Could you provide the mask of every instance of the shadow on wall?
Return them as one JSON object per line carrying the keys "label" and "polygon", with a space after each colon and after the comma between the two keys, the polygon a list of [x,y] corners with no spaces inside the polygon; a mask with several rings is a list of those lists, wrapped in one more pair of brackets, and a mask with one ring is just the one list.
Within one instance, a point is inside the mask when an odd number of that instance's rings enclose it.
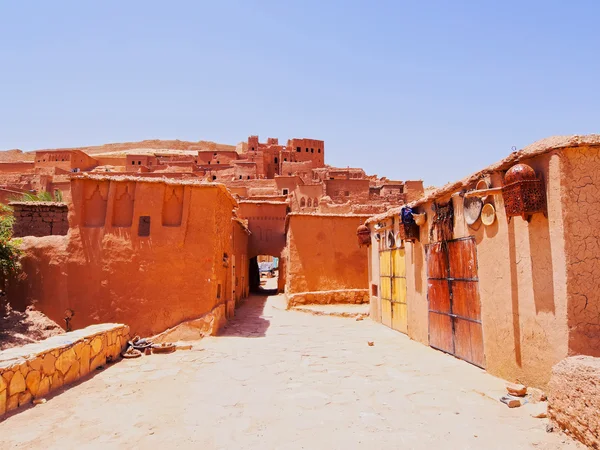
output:
{"label": "shadow on wall", "polygon": [[415,242],[411,253],[413,261],[412,262],[414,273],[415,287],[416,293],[423,294],[423,279],[422,275],[423,263],[424,262],[423,258],[424,250],[422,244],[419,242]]}
{"label": "shadow on wall", "polygon": [[248,298],[240,308],[236,310],[236,314],[234,318],[227,323],[218,335],[220,337],[238,337],[253,338],[264,337],[270,325],[270,320],[267,320],[268,316],[263,316],[264,310],[268,295],[255,295]]}
{"label": "shadow on wall", "polygon": [[508,237],[511,290],[511,297],[513,324],[513,338],[516,362],[519,367],[522,367],[521,336],[519,318],[519,292],[517,266],[517,260],[515,238],[515,222],[513,219],[508,225]]}
{"label": "shadow on wall", "polygon": [[528,226],[530,249],[533,291],[536,313],[547,312],[555,314],[554,291],[554,270],[552,260],[551,242],[549,222],[543,215],[537,214],[532,219]]}

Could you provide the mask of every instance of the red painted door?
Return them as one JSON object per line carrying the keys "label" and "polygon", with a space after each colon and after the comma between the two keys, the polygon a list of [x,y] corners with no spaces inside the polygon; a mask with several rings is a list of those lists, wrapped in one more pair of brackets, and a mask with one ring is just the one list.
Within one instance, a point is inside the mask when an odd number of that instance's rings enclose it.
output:
{"label": "red painted door", "polygon": [[480,367],[485,367],[477,273],[476,244],[474,238],[471,237],[430,244],[427,248],[427,262],[429,317],[429,336],[430,346],[453,355]]}

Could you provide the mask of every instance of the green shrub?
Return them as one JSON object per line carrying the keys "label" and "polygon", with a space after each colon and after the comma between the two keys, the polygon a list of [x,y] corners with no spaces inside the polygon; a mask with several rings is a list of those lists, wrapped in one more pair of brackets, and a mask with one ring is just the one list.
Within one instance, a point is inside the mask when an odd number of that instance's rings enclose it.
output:
{"label": "green shrub", "polygon": [[19,246],[22,240],[18,239],[12,239],[12,228],[14,221],[14,217],[12,208],[6,205],[0,204],[0,270],[4,276],[19,270],[19,259],[20,253]]}

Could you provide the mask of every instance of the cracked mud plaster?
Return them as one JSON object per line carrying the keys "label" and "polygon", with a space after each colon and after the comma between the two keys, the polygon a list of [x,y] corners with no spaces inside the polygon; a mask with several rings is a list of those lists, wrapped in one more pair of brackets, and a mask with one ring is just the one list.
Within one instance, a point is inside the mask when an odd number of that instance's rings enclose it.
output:
{"label": "cracked mud plaster", "polygon": [[565,232],[567,263],[568,324],[569,330],[569,353],[600,356],[600,294],[597,281],[600,276],[600,191],[600,147],[583,146],[564,150],[563,177],[564,190]]}

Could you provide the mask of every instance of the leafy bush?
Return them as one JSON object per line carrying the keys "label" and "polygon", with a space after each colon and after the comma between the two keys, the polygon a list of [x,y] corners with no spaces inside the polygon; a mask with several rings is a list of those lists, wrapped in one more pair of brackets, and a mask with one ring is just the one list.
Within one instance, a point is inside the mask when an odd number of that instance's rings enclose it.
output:
{"label": "leafy bush", "polygon": [[52,193],[45,191],[40,191],[36,193],[24,193],[18,196],[14,196],[10,201],[27,202],[63,202],[63,196],[61,190],[55,190],[54,195]]}
{"label": "leafy bush", "polygon": [[20,239],[12,239],[12,226],[14,222],[13,209],[9,206],[0,204],[0,270],[3,275],[16,272],[19,268],[19,261],[20,251],[19,249]]}

